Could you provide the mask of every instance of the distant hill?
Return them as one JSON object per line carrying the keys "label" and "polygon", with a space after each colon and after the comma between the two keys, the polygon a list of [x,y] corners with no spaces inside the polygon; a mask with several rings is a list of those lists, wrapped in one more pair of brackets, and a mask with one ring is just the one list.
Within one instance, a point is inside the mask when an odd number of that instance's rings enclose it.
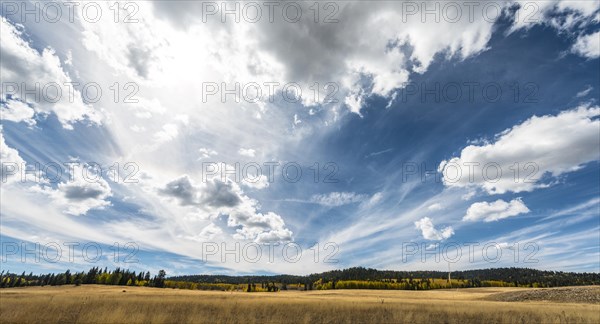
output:
{"label": "distant hill", "polygon": [[[249,282],[278,282],[295,283],[314,282],[319,280],[323,282],[338,281],[388,281],[393,280],[397,281],[415,279],[413,280],[428,279],[448,279],[448,272],[436,271],[401,271],[381,270],[359,267],[355,267],[346,269],[330,271],[303,276],[283,275],[259,276],[235,276],[213,275],[193,275],[168,277],[167,280],[201,283],[214,283],[243,284]],[[492,268],[490,269],[483,269],[460,271],[453,271],[451,275],[452,279],[471,282],[473,286],[479,286],[478,283],[485,281],[499,281],[517,286],[528,286],[552,287],[578,285],[600,285],[600,273],[581,273],[554,271],[545,271],[526,268]]]}
{"label": "distant hill", "polygon": [[281,290],[346,289],[376,289],[421,290],[451,288],[490,287],[551,287],[589,285],[600,285],[600,273],[580,273],[553,271],[546,271],[524,268],[499,268],[459,271],[452,272],[450,281],[447,272],[437,271],[399,271],[381,270],[359,267],[330,271],[303,276],[285,275],[256,276],[194,275],[167,277],[165,270],[160,270],[157,275],[151,276],[150,272],[138,272],[117,268],[112,271],[95,267],[88,271],[72,273],[68,270],[63,273],[52,273],[36,275],[23,273],[19,274],[0,271],[0,288],[22,287],[26,286],[99,284],[106,285],[139,286],[201,290],[245,291],[250,292],[262,291],[275,292]]}

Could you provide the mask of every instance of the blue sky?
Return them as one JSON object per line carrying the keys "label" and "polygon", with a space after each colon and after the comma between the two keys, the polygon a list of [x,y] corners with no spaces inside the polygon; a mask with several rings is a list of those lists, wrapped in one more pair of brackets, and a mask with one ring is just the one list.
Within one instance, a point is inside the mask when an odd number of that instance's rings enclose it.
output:
{"label": "blue sky", "polygon": [[[2,269],[39,272],[109,266],[156,272],[165,268],[168,274],[217,273],[278,273],[303,274],[353,266],[403,270],[469,269],[508,266],[570,271],[600,272],[600,106],[600,3],[592,1],[557,1],[493,1],[500,15],[484,14],[485,3],[476,3],[472,14],[453,19],[456,8],[432,1],[429,8],[411,1],[340,2],[315,14],[306,2],[293,2],[305,14],[297,21],[277,14],[250,22],[241,2],[239,22],[219,13],[207,15],[208,6],[222,2],[141,2],[121,3],[118,13],[101,2],[98,21],[79,5],[71,21],[65,3],[56,2],[65,12],[59,22],[49,18],[52,8],[39,7],[40,20],[21,14],[24,7],[2,5],[1,46],[2,170],[1,209]],[[440,16],[419,14],[430,8]],[[301,98],[294,97],[293,89],[301,89]],[[464,14],[469,5],[459,3]]]}

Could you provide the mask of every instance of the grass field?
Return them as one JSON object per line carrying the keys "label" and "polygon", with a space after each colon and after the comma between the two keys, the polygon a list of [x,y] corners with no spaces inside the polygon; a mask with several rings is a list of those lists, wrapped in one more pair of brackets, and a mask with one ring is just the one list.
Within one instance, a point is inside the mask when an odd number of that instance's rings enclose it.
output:
{"label": "grass field", "polygon": [[505,302],[492,300],[495,294],[528,290],[523,288],[483,288],[419,291],[362,290],[284,291],[273,293],[255,293],[208,291],[86,285],[77,287],[73,286],[13,288],[0,290],[0,313],[1,323],[214,323],[420,323],[600,323],[600,304],[590,303],[551,302],[543,301]]}

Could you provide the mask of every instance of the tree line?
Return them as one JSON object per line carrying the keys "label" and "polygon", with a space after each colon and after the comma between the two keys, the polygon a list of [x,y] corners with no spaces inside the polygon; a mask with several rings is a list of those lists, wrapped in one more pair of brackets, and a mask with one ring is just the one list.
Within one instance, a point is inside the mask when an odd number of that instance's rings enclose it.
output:
{"label": "tree line", "polygon": [[402,271],[382,270],[360,267],[354,267],[346,269],[330,271],[303,276],[283,275],[257,276],[192,275],[170,277],[169,280],[202,284],[243,284],[247,282],[259,283],[264,282],[277,282],[280,286],[284,285],[301,290],[326,289],[402,289],[419,290],[443,288],[496,287],[552,287],[586,285],[600,285],[600,273],[582,273],[555,271],[547,271],[525,268],[498,268],[458,271],[451,272],[451,281],[448,281],[448,272],[436,271]]}
{"label": "tree line", "polygon": [[26,274],[25,272],[18,274],[2,271],[0,274],[0,288],[22,287],[29,286],[50,286],[71,285],[92,284],[111,285],[132,286],[165,287],[166,271],[160,270],[157,275],[151,276],[150,272],[137,272],[126,269],[117,268],[113,270],[109,270],[105,268],[94,267],[86,272],[85,271],[72,273],[69,269],[62,273],[52,273],[35,275],[32,273]]}
{"label": "tree line", "polygon": [[94,267],[87,271],[40,274],[27,273],[18,274],[2,271],[0,275],[0,288],[35,286],[45,286],[95,284],[110,285],[209,290],[234,290],[252,292],[276,292],[282,290],[360,289],[393,289],[422,290],[447,288],[494,287],[552,287],[586,285],[600,285],[600,273],[581,273],[554,271],[546,271],[524,268],[500,268],[458,271],[452,272],[450,280],[447,272],[435,271],[394,271],[357,267],[340,270],[336,270],[302,276],[287,275],[253,276],[195,275],[166,277],[166,271],[160,270],[154,277],[148,272],[138,272],[118,268],[111,270]]}

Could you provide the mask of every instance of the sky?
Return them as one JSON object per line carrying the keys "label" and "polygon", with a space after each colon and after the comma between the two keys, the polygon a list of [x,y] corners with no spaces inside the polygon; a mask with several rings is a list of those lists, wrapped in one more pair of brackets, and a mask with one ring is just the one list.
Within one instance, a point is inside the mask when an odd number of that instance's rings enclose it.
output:
{"label": "sky", "polygon": [[168,274],[305,274],[357,266],[397,270],[460,270],[499,267],[523,267],[557,271],[600,272],[600,1],[553,1],[417,2],[411,1],[269,2],[134,1],[124,2],[3,2],[0,9],[1,219],[2,269],[17,273],[84,270],[94,266],[156,272],[164,268]]}

